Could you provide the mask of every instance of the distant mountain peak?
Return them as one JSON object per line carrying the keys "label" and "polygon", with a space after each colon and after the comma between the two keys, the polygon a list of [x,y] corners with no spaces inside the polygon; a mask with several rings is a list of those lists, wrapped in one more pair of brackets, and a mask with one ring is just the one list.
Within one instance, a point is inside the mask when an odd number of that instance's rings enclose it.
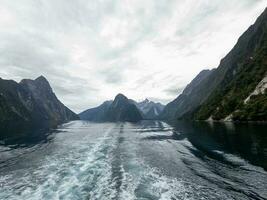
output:
{"label": "distant mountain peak", "polygon": [[40,76],[34,80],[35,82],[42,86],[46,86],[48,88],[52,89],[48,81],[45,77],[41,75],[42,76]]}
{"label": "distant mountain peak", "polygon": [[49,81],[42,75],[38,77],[34,80],[36,81],[47,82]]}
{"label": "distant mountain peak", "polygon": [[48,81],[44,76],[40,76],[34,80],[30,79],[25,79],[21,80],[20,84],[26,86],[27,88],[31,88],[31,89],[36,91],[33,93],[40,93],[40,91],[45,92],[43,91],[49,92],[53,92],[49,82]]}
{"label": "distant mountain peak", "polygon": [[141,103],[149,103],[150,101],[147,97],[146,99],[140,102]]}
{"label": "distant mountain peak", "polygon": [[145,100],[138,102],[136,102],[134,103],[141,112],[143,115],[144,119],[156,119],[158,116],[163,110],[165,106],[160,103],[156,103],[152,101],[150,101],[147,97]]}
{"label": "distant mountain peak", "polygon": [[115,106],[119,105],[123,103],[123,104],[129,101],[129,99],[124,95],[120,93],[115,97],[113,104],[114,102],[114,106]]}
{"label": "distant mountain peak", "polygon": [[81,118],[82,119],[92,121],[112,121],[114,122],[119,121],[124,121],[135,122],[143,119],[142,116],[141,112],[139,110],[136,106],[133,100],[129,99],[124,95],[120,93],[115,97],[114,101],[106,101],[102,104],[99,106],[95,108],[89,109],[79,114]]}
{"label": "distant mountain peak", "polygon": [[128,98],[124,95],[120,93],[116,95],[115,100],[118,99],[123,99],[127,100]]}

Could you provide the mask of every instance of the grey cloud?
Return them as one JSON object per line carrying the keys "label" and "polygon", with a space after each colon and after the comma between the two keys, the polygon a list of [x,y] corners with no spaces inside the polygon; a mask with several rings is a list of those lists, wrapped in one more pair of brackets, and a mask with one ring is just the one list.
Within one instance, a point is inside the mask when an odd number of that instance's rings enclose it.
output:
{"label": "grey cloud", "polygon": [[50,44],[49,45],[49,41],[44,41],[27,34],[17,34],[13,35],[8,35],[2,36],[4,42],[0,46],[0,52],[2,56],[0,58],[1,65],[8,66],[12,71],[12,68],[19,68],[24,69],[24,71],[29,71],[30,73],[38,71],[35,69],[41,69],[48,72],[54,73],[56,69],[56,66],[63,66],[67,64],[68,60],[68,56],[63,54],[64,51],[60,49],[57,49]]}
{"label": "grey cloud", "polygon": [[[144,84],[148,84],[149,82],[153,82],[153,79],[154,81],[156,75],[162,73],[160,70],[160,72],[156,71],[158,72],[154,72],[152,73],[146,74],[142,77],[136,80],[136,85]],[[135,88],[133,89],[138,89],[136,88]]]}
{"label": "grey cloud", "polygon": [[[111,98],[121,89],[128,91],[131,96],[140,98],[139,94],[153,96],[142,91],[153,91],[154,99],[166,103],[169,96],[174,96],[182,91],[183,85],[187,84],[190,80],[181,79],[185,71],[191,70],[195,66],[183,64],[189,62],[196,56],[200,54],[202,45],[219,32],[217,20],[221,13],[231,14],[232,10],[245,13],[259,5],[263,5],[267,0],[228,0],[223,3],[219,0],[210,1],[186,0],[150,0],[146,1],[138,0],[133,1],[101,0],[78,0],[74,1],[56,0],[29,0],[20,2],[7,0],[2,0],[0,8],[0,26],[4,28],[0,29],[0,77],[11,79],[35,78],[40,75],[46,76],[60,100],[76,111],[100,104],[104,100]],[[154,54],[162,56],[161,66],[157,66],[158,57],[148,58],[144,55],[144,61],[135,56],[144,43],[153,45],[158,52],[165,50],[170,51],[171,57],[164,57],[160,54]],[[168,61],[168,59],[174,60],[181,55],[185,60],[182,64]],[[177,10],[186,4],[188,12],[177,14]],[[171,71],[159,80],[155,78],[161,73]],[[173,27],[175,31],[165,35],[164,30]],[[148,60],[149,70],[145,71],[145,66],[143,62]],[[136,77],[131,76],[132,71],[136,72]],[[218,54],[225,54],[224,50]],[[177,84],[171,87],[170,84]]]}
{"label": "grey cloud", "polygon": [[122,83],[123,79],[123,70],[125,70],[121,67],[115,66],[107,68],[106,68],[102,70],[100,70],[98,74],[99,74],[99,76],[103,78],[104,82],[107,84],[118,84]]}

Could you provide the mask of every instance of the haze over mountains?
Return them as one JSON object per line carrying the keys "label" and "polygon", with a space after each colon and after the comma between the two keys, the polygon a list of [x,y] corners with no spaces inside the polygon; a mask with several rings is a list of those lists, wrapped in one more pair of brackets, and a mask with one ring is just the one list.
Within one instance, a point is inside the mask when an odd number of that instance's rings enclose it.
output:
{"label": "haze over mountains", "polygon": [[145,101],[137,102],[133,102],[141,112],[143,116],[144,119],[157,119],[159,115],[160,115],[163,110],[165,106],[164,105],[160,103],[156,103],[147,99],[143,100]]}
{"label": "haze over mountains", "polygon": [[[242,121],[267,121],[267,98],[266,94],[267,80],[267,8],[253,25],[241,36],[233,49],[222,59],[218,68],[210,70],[204,70],[199,73],[175,100],[166,105],[166,107],[147,100],[138,103],[132,100],[131,101],[142,114],[142,119],[179,120],[177,119],[204,120]],[[101,115],[105,116],[103,110],[109,110],[107,103],[97,108],[88,110],[80,114],[80,118],[96,121],[100,120],[97,116]],[[92,115],[97,109],[99,114],[97,114],[95,119]]]}
{"label": "haze over mountains", "polygon": [[115,97],[114,101],[107,101],[102,104],[98,107],[89,109],[79,114],[80,118],[84,120],[95,121],[99,122],[108,121],[138,121],[144,119],[156,119],[164,109],[164,105],[150,101],[147,99],[143,101],[139,102],[129,99],[125,96],[121,94],[119,94]]}
{"label": "haze over mountains", "polygon": [[20,83],[10,80],[0,79],[0,128],[29,127],[38,127],[44,125],[54,126],[72,120],[81,119],[100,122],[107,121],[115,122],[120,121],[127,121],[134,122],[146,119],[177,120],[179,119],[200,120],[244,121],[267,121],[267,95],[266,91],[267,85],[267,8],[253,25],[242,35],[235,46],[226,57],[222,59],[218,68],[211,70],[204,70],[199,73],[176,99],[165,106],[147,99],[141,102],[137,102],[128,98],[122,94],[118,94],[113,101],[106,101],[98,107],[87,110],[77,115],[65,106],[58,100],[46,78],[41,76],[34,80],[24,79]]}

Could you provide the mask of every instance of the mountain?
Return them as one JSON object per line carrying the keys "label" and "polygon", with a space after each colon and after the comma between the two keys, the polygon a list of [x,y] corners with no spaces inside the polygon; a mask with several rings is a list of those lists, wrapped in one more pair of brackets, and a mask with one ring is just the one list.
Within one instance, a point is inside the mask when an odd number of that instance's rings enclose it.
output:
{"label": "mountain", "polygon": [[189,115],[197,108],[198,108],[201,103],[207,99],[208,92],[209,92],[205,82],[208,78],[214,71],[215,70],[202,70],[191,82],[191,83],[186,86],[181,95],[180,95],[174,100],[168,104],[167,104],[159,117],[161,119],[173,120],[178,118],[185,117],[186,114]]}
{"label": "mountain", "polygon": [[121,94],[118,94],[110,106],[106,114],[106,120],[109,121],[125,121],[134,122],[139,121],[143,119],[141,114],[137,107],[125,96]]}
{"label": "mountain", "polygon": [[167,105],[161,116],[164,119],[193,119],[204,120],[208,119],[215,120],[231,120],[258,121],[267,120],[267,107],[266,86],[267,66],[267,8],[256,21],[239,39],[237,43],[231,51],[222,59],[218,68],[211,71],[204,72],[203,78],[200,73],[177,99]]}
{"label": "mountain", "polygon": [[160,103],[156,103],[147,99],[143,100],[145,101],[138,102],[134,102],[134,103],[141,112],[142,114],[144,119],[156,119],[160,115],[163,110],[165,106]]}
{"label": "mountain", "polygon": [[7,129],[24,128],[44,126],[54,126],[67,121],[72,120],[80,118],[73,112],[61,103],[57,98],[49,84],[47,80],[42,76],[41,76],[34,80],[25,79],[18,83],[12,80],[5,80],[0,78],[0,129]]}
{"label": "mountain", "polygon": [[143,119],[142,115],[138,108],[136,106],[133,100],[129,99],[125,96],[123,94],[119,94],[115,97],[114,101],[109,101],[105,102],[101,105],[95,108],[89,109],[79,114],[80,118],[85,120],[103,122],[109,121],[112,122],[122,121],[135,122],[139,121]]}
{"label": "mountain", "polygon": [[85,120],[100,122],[105,120],[106,114],[109,108],[113,101],[107,101],[105,102],[99,106],[95,108],[89,109],[79,114],[80,119]]}
{"label": "mountain", "polygon": [[[263,13],[256,21],[239,39],[236,45],[231,51],[221,62],[219,66],[211,78],[217,80],[216,87],[205,103],[199,108],[194,117],[197,119],[229,120],[248,121],[267,121],[267,107],[266,82],[265,82],[267,74],[267,8]],[[258,90],[261,86],[262,89]]]}

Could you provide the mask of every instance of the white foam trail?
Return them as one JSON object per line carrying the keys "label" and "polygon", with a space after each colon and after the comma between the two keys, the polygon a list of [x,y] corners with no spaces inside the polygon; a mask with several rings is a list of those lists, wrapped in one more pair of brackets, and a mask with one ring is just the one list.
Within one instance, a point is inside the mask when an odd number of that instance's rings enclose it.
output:
{"label": "white foam trail", "polygon": [[[139,147],[134,141],[138,139],[133,138],[125,141],[124,143],[123,152],[125,155],[122,160],[121,171],[122,169],[123,175],[120,197],[119,199],[123,200],[148,199],[168,200],[175,199],[190,199],[186,197],[187,192],[182,180],[175,179],[170,177],[164,176],[162,172],[155,168],[151,168],[146,162],[137,156],[137,152]],[[135,137],[133,132],[133,134],[128,134],[127,136]],[[126,128],[126,132],[131,130]]]}
{"label": "white foam trail", "polygon": [[[193,179],[186,182],[181,178],[168,177],[164,172],[157,168],[153,167],[139,154],[140,150],[139,142],[143,142],[140,137],[136,132],[144,130],[137,126],[129,123],[121,124],[97,124],[81,122],[75,122],[61,127],[62,132],[55,134],[55,138],[51,146],[40,147],[32,154],[37,154],[48,148],[55,148],[52,152],[43,154],[42,161],[38,165],[27,168],[19,168],[6,175],[0,176],[0,199],[6,199],[15,200],[20,199],[35,200],[44,199],[51,200],[55,199],[78,200],[82,199],[99,200],[162,200],[185,199],[192,199],[205,196],[207,192],[216,199],[222,193],[214,188],[208,188],[207,190],[202,186],[195,184]],[[193,155],[189,156],[192,160],[192,167],[197,170],[201,169],[200,161],[196,160]],[[145,133],[150,135],[164,134],[156,127],[146,129],[152,133]],[[182,145],[190,146],[189,142],[185,140]],[[232,160],[236,162],[236,158],[229,157],[228,160]],[[164,132],[165,136],[172,132]],[[167,125],[164,129],[170,129]],[[163,125],[158,123],[158,127]],[[219,154],[222,152],[214,152]],[[63,138],[70,138],[66,140]]]}
{"label": "white foam trail", "polygon": [[[114,139],[108,135],[112,132],[112,128],[109,128],[102,137],[96,140],[92,147],[88,146],[81,144],[81,150],[78,152],[69,152],[69,157],[52,157],[48,157],[46,165],[40,167],[34,171],[34,176],[25,173],[20,183],[12,183],[12,177],[18,173],[22,173],[26,171],[19,171],[6,177],[4,181],[1,176],[0,183],[7,180],[11,182],[0,189],[0,199],[57,199],[61,198],[66,199],[80,199],[90,194],[86,194],[86,187],[83,185],[90,184],[98,184],[102,186],[100,187],[91,188],[91,195],[98,199],[99,199],[101,195],[105,194],[102,190],[108,189],[109,185],[107,184],[107,180],[110,175],[110,166],[107,160],[107,152]],[[44,179],[41,183],[34,184],[33,176],[37,179]],[[112,191],[106,193],[112,196]]]}

